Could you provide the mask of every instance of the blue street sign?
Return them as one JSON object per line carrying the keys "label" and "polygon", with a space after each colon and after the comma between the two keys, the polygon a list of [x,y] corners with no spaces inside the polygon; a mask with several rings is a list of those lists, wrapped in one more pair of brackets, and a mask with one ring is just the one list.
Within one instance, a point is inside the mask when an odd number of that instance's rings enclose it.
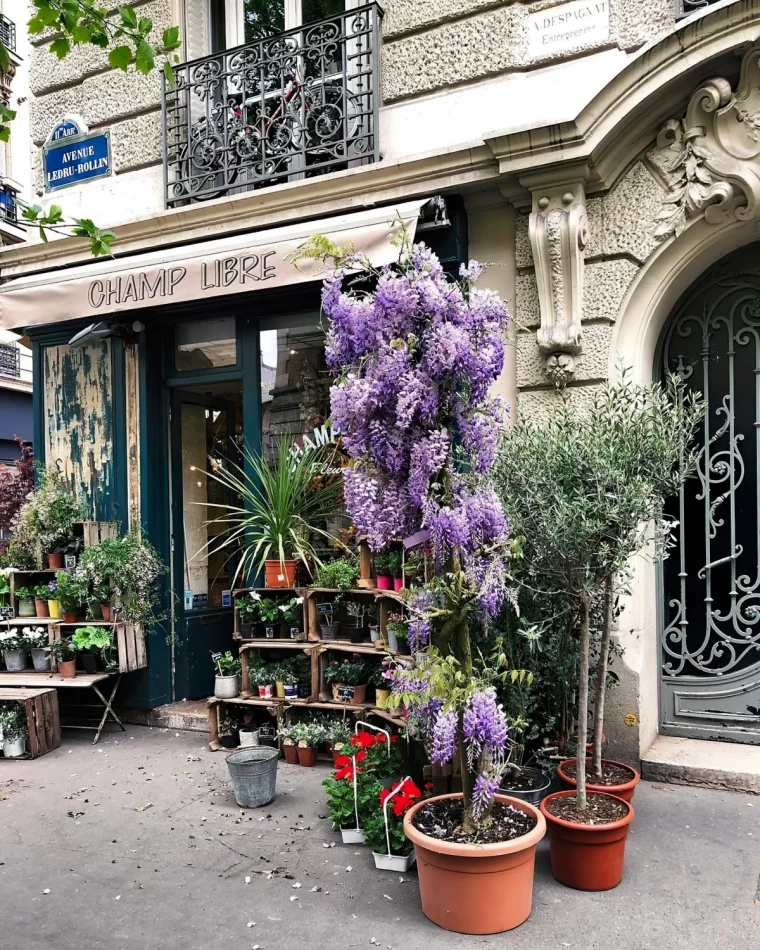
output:
{"label": "blue street sign", "polygon": [[62,122],[55,127],[50,139],[43,148],[43,163],[46,192],[100,178],[111,174],[110,132],[80,135],[70,133],[78,127],[70,122]]}

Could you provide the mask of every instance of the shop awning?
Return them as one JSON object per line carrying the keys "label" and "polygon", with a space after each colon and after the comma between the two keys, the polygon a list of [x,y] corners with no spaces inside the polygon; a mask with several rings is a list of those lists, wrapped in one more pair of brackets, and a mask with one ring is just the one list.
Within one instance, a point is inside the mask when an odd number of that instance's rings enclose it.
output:
{"label": "shop awning", "polygon": [[424,199],[388,207],[379,208],[165,250],[118,258],[118,243],[115,247],[116,256],[58,272],[20,277],[0,285],[0,327],[14,330],[84,318],[100,318],[105,315],[244,292],[288,286],[321,278],[321,267],[312,262],[293,263],[287,258],[313,234],[324,234],[341,247],[350,244],[379,267],[398,260],[399,247],[390,241],[394,231],[403,226],[413,236]]}

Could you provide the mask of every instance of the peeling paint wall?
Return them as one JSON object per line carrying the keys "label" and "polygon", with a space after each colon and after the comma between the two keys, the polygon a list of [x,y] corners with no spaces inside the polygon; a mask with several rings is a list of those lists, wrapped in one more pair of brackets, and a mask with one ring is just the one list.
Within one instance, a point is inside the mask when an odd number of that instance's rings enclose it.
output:
{"label": "peeling paint wall", "polygon": [[43,355],[45,460],[47,465],[58,464],[70,491],[86,504],[90,517],[96,520],[114,520],[119,516],[115,510],[114,483],[112,356],[111,341],[105,340],[85,347],[71,348],[67,345],[45,346]]}

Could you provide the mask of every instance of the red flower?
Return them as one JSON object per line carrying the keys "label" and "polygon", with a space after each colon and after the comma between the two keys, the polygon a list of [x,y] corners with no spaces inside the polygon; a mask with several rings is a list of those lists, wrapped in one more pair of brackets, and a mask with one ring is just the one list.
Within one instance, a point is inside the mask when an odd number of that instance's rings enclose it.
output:
{"label": "red flower", "polygon": [[374,736],[368,732],[364,731],[352,735],[350,742],[355,746],[360,746],[364,749],[371,747],[376,741]]}
{"label": "red flower", "polygon": [[397,735],[392,735],[391,738],[391,743],[397,743],[399,740],[399,736]]}
{"label": "red flower", "polygon": [[387,800],[391,793],[390,790],[384,789],[380,793],[380,803],[382,807]]}
{"label": "red flower", "polygon": [[394,813],[397,817],[401,817],[406,811],[410,807],[414,804],[414,799],[403,794],[394,799],[393,808]]}
{"label": "red flower", "polygon": [[411,798],[420,798],[422,794],[421,792],[414,782],[408,779],[404,784],[403,789],[404,794]]}
{"label": "red flower", "polygon": [[351,758],[345,755],[339,755],[335,760],[335,767],[338,768],[350,767],[352,764]]}
{"label": "red flower", "polygon": [[[336,771],[334,777],[337,780],[353,780],[354,776],[354,770],[351,766],[347,766]],[[357,776],[362,770],[357,769]]]}

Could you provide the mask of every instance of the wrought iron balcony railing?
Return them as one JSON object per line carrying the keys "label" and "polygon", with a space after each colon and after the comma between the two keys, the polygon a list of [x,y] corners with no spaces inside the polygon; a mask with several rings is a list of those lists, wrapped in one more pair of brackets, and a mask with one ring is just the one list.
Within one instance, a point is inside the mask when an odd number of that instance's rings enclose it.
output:
{"label": "wrought iron balcony railing", "polygon": [[720,0],[675,0],[675,16],[676,20],[683,18],[696,11],[718,2]]}
{"label": "wrought iron balcony railing", "polygon": [[16,190],[6,184],[0,184],[0,217],[9,222],[15,224],[18,222],[18,212],[16,196],[17,194]]}
{"label": "wrought iron balcony railing", "polygon": [[0,375],[9,377],[20,378],[21,373],[20,366],[20,353],[18,345],[14,343],[0,343]]}
{"label": "wrought iron balcony railing", "polygon": [[2,14],[0,14],[0,40],[6,48],[14,52],[16,51],[16,26],[14,22],[8,19]]}
{"label": "wrought iron balcony railing", "polygon": [[379,63],[379,26],[382,12],[375,2],[340,15],[175,67],[175,86],[164,82],[163,97],[165,195],[169,207],[378,161],[379,155],[378,135]]}

